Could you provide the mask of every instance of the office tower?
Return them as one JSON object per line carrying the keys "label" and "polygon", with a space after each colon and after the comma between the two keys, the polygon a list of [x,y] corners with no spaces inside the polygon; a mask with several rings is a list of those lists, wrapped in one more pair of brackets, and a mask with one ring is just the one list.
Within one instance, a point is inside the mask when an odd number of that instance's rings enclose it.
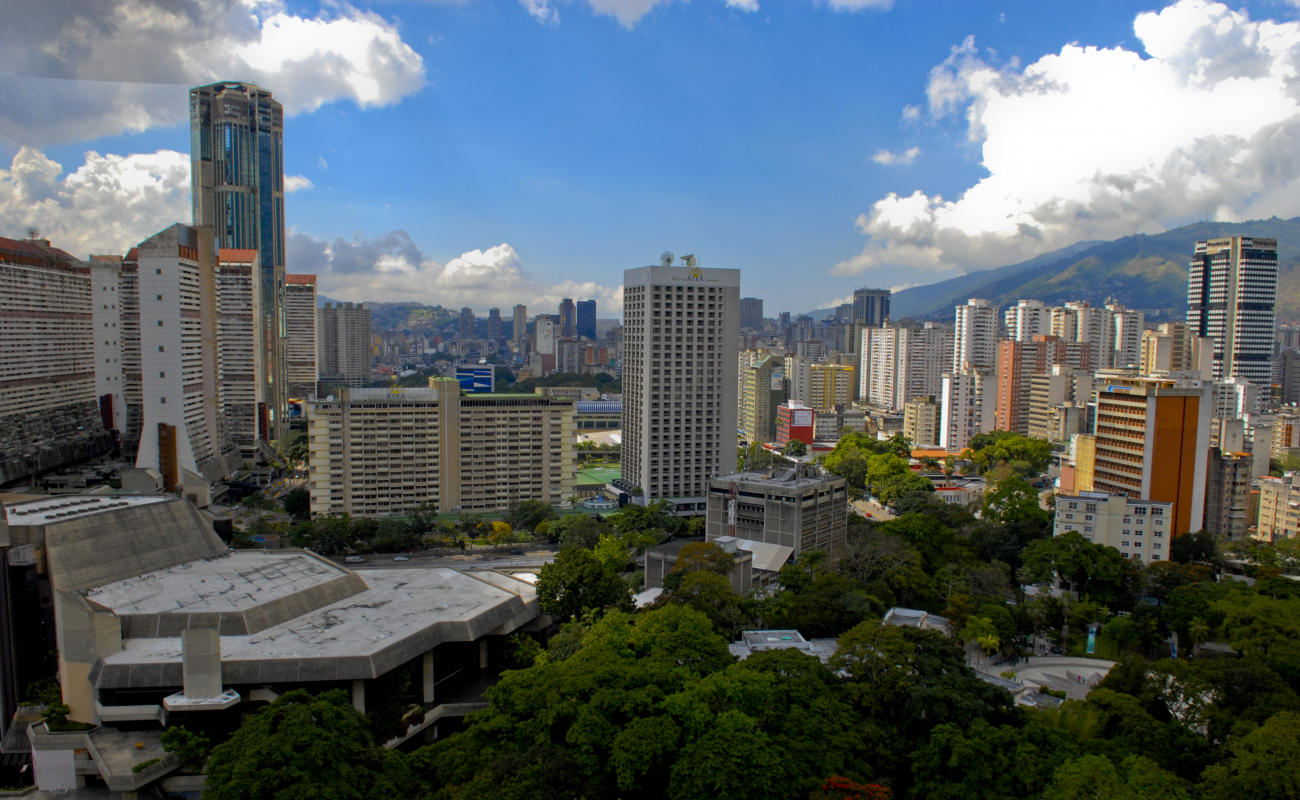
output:
{"label": "office tower", "polygon": [[192,216],[194,226],[212,226],[217,249],[255,249],[260,261],[258,281],[263,328],[267,333],[262,342],[265,368],[260,389],[269,409],[270,438],[278,438],[287,422],[288,374],[284,301],[286,282],[286,228],[284,204],[283,109],[267,90],[248,83],[229,81],[190,89]]}
{"label": "office tower", "polygon": [[308,403],[311,499],[312,514],[350,515],[354,517],[379,517],[406,513],[427,503],[446,513],[506,510],[517,502],[534,499],[558,506],[573,494],[573,400],[550,396],[547,388],[535,394],[498,394],[463,396],[456,380],[431,379],[429,388],[345,389],[334,400],[317,399]]}
{"label": "office tower", "polygon": [[657,266],[625,270],[624,318],[625,336],[623,374],[623,479],[642,490],[644,498],[684,498],[679,507],[702,506],[707,478],[731,471],[734,465],[737,418],[739,269],[701,269],[689,261],[686,267]]}
{"label": "office tower", "polygon": [[1189,273],[1187,328],[1191,337],[1207,337],[1213,340],[1213,379],[1241,376],[1258,386],[1271,385],[1271,358],[1276,325],[1275,309],[1277,297],[1277,241],[1273,239],[1230,237],[1197,242]]}
{"label": "office tower", "polygon": [[261,295],[255,284],[259,271],[259,251],[250,249],[221,249],[218,254],[216,276],[218,369],[217,378],[221,407],[231,438],[248,463],[256,459],[256,441],[268,439],[266,405],[259,376],[265,372],[263,340],[266,333],[258,323],[264,319],[261,306]]}
{"label": "office tower", "polygon": [[[458,336],[458,346],[464,348],[475,336],[475,318],[473,310],[468,307],[463,307],[460,312]],[[463,348],[461,353],[463,356]]]}
{"label": "office tower", "polygon": [[339,387],[359,387],[369,382],[372,362],[371,312],[361,304],[345,303],[325,303],[323,307],[317,310],[318,360],[321,390]]}
{"label": "office tower", "polygon": [[555,327],[550,315],[539,315],[535,320],[535,348],[537,353],[544,355],[554,355],[556,343]]}
{"label": "office tower", "polygon": [[747,365],[743,354],[740,369],[740,394],[738,414],[738,423],[742,438],[749,443],[773,441],[775,433],[774,426],[777,406],[786,401],[783,357],[766,351],[745,351],[750,357]]}
{"label": "office tower", "polygon": [[497,347],[502,337],[502,323],[500,309],[490,307],[487,326],[487,338],[493,348]]}
{"label": "office tower", "polygon": [[970,299],[965,306],[956,306],[953,356],[951,369],[955,372],[967,365],[976,369],[991,369],[996,366],[997,346],[1001,334],[997,311],[987,300]]}
{"label": "office tower", "polygon": [[853,319],[869,326],[878,327],[882,326],[890,319],[890,300],[891,292],[887,289],[859,289],[854,291],[853,300]]}
{"label": "office tower", "polygon": [[1170,540],[1179,533],[1171,525],[1178,510],[1175,503],[1147,500],[1124,494],[1101,491],[1081,490],[1071,494],[1062,494],[1057,497],[1053,533],[1058,536],[1068,532],[1077,532],[1094,544],[1116,548],[1122,557],[1141,562],[1169,560]]}
{"label": "office tower", "polygon": [[763,300],[759,298],[740,298],[740,328],[745,329],[761,328],[763,324]]}
{"label": "office tower", "polygon": [[559,308],[559,338],[566,339],[572,339],[577,337],[577,330],[576,307],[572,298],[563,298]]}
{"label": "office tower", "polygon": [[808,383],[807,396],[804,400],[806,404],[817,410],[832,409],[838,405],[847,405],[852,402],[854,393],[856,370],[851,364],[815,363],[808,365]]}
{"label": "office tower", "polygon": [[1122,369],[1134,369],[1139,367],[1141,360],[1141,350],[1144,320],[1144,312],[1139,310],[1131,310],[1122,305],[1110,303],[1106,305],[1106,310],[1110,312],[1112,321],[1111,340],[1112,347],[1107,366]]}
{"label": "office tower", "polygon": [[121,292],[122,288],[123,257],[114,255],[90,255],[89,260],[91,286],[92,336],[95,350],[94,355],[95,386],[102,424],[105,429],[116,431],[125,439],[128,423],[124,389]]}
{"label": "office tower", "polygon": [[1112,494],[1124,494],[1137,499],[1171,503],[1170,534],[1177,535],[1201,530],[1204,511],[1207,462],[1211,423],[1209,389],[1202,381],[1144,377],[1110,377],[1105,384],[1096,386],[1098,407],[1092,470],[1092,490]]}
{"label": "office tower", "polygon": [[319,378],[317,366],[317,280],[315,275],[291,274],[286,276],[285,312],[288,366],[288,394],[294,399],[305,399],[315,394]]}
{"label": "office tower", "polygon": [[556,343],[556,371],[562,374],[579,374],[583,372],[583,351],[580,341],[572,339],[565,339]]}
{"label": "office tower", "polygon": [[1300,352],[1290,351],[1284,351],[1280,357],[1280,371],[1279,379],[1281,390],[1281,403],[1292,405],[1300,404]]}
{"label": "office tower", "polygon": [[940,402],[942,410],[940,425],[940,447],[950,452],[959,452],[965,449],[972,437],[995,429],[997,390],[995,372],[970,369],[965,369],[943,375]]}
{"label": "office tower", "polygon": [[953,338],[951,329],[928,323],[922,328],[891,325],[878,329],[863,330],[863,364],[860,377],[860,396],[871,404],[900,411],[907,402],[915,397],[940,394],[942,390],[942,376],[950,367]]}
{"label": "office tower", "polygon": [[577,301],[576,308],[576,338],[586,337],[591,340],[597,340],[597,304],[595,300]]}
{"label": "office tower", "polygon": [[931,394],[910,399],[904,406],[903,434],[912,442],[914,447],[936,446],[940,440],[942,410],[940,405]]}
{"label": "office tower", "polygon": [[512,337],[517,346],[527,335],[527,307],[524,305],[515,305],[513,311],[513,318]]}
{"label": "office tower", "polygon": [[1005,338],[1017,341],[1032,341],[1035,336],[1051,335],[1051,312],[1044,303],[1034,300],[1020,300],[1016,305],[1009,308],[1004,314],[1005,324]]}
{"label": "office tower", "polygon": [[1065,364],[1082,371],[1089,371],[1091,366],[1091,347],[1088,343],[1066,342],[1055,336],[1037,336],[1029,342],[1013,341],[1001,341],[998,361],[996,418],[995,429],[1028,434],[1030,398],[1032,375],[1050,372],[1053,364]]}
{"label": "office tower", "polygon": [[1242,541],[1247,537],[1248,529],[1255,522],[1248,517],[1249,498],[1252,479],[1253,456],[1245,452],[1236,452],[1220,447],[1212,447],[1209,452],[1203,529],[1226,541]]}
{"label": "office tower", "polygon": [[16,480],[112,449],[112,435],[105,432],[98,397],[111,393],[112,381],[97,381],[96,358],[97,342],[117,339],[116,317],[91,312],[116,303],[116,298],[92,291],[91,266],[35,237],[29,240],[0,239],[0,483]]}
{"label": "office tower", "polygon": [[134,249],[138,296],[124,307],[124,313],[138,315],[141,371],[125,380],[139,382],[142,422],[135,467],[158,469],[168,492],[180,487],[195,489],[199,483],[211,484],[229,477],[242,463],[242,458],[231,437],[222,412],[219,382],[217,256],[210,228],[176,224],[145,240]]}
{"label": "office tower", "polygon": [[791,325],[791,316],[790,312],[779,312],[778,317],[778,327],[783,330],[789,328]]}

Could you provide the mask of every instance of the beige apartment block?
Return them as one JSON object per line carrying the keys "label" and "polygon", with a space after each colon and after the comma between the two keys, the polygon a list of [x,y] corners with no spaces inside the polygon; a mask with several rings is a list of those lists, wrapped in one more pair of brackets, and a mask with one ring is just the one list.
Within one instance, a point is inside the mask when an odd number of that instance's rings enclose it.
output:
{"label": "beige apartment block", "polygon": [[854,399],[856,368],[852,365],[828,363],[818,363],[809,365],[809,389],[806,404],[815,409],[830,409],[838,405],[847,405],[852,403]]}
{"label": "beige apartment block", "polygon": [[1077,532],[1093,543],[1116,548],[1124,558],[1147,562],[1168,560],[1169,545],[1175,534],[1173,517],[1174,511],[1171,503],[1135,499],[1127,496],[1102,492],[1083,491],[1075,495],[1062,495],[1057,498],[1053,534],[1058,536],[1071,531]]}
{"label": "beige apartment block", "polygon": [[317,279],[315,275],[291,274],[286,276],[285,309],[287,349],[287,368],[288,394],[295,399],[305,399],[315,394],[319,377],[318,372],[316,323],[317,319]]}
{"label": "beige apartment block", "polygon": [[922,396],[907,402],[904,407],[903,434],[911,440],[914,446],[927,445],[937,445],[941,437],[941,407],[936,401],[934,396]]}
{"label": "beige apartment block", "polygon": [[222,249],[218,253],[216,283],[218,308],[217,331],[220,354],[218,361],[218,379],[222,410],[233,441],[241,450],[246,461],[255,459],[256,441],[270,438],[268,406],[263,391],[267,366],[264,340],[267,332],[263,328],[262,294],[258,291],[259,263],[258,251],[251,249]]}
{"label": "beige apartment block", "polygon": [[1268,477],[1259,479],[1259,507],[1255,538],[1261,541],[1272,542],[1293,538],[1300,532],[1300,481],[1296,481],[1296,473],[1286,473],[1282,478]]}
{"label": "beige apartment block", "polygon": [[311,507],[314,515],[343,514],[376,517],[405,514],[420,505],[434,504],[441,513],[505,510],[518,501],[539,500],[556,506],[567,501],[574,489],[574,401],[549,395],[544,388],[537,394],[462,395],[456,380],[431,379],[429,388],[345,389],[333,400],[316,398],[308,403],[309,444],[311,452]]}
{"label": "beige apartment block", "polygon": [[371,324],[371,312],[361,304],[345,303],[327,303],[317,311],[317,350],[319,382],[326,387],[346,386],[355,388],[369,382],[373,351]]}

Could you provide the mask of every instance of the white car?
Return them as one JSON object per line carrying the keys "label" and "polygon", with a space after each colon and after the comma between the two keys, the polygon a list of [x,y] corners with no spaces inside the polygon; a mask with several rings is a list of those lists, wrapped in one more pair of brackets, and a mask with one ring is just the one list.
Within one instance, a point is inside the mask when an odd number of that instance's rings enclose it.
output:
{"label": "white car", "polygon": [[396,555],[393,560],[395,562],[407,562],[411,560],[408,555]]}

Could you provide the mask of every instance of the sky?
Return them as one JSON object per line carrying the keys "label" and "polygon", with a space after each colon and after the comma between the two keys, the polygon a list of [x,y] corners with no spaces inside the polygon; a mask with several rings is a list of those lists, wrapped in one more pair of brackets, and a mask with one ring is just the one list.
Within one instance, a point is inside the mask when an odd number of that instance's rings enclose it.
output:
{"label": "sky", "polygon": [[905,288],[1020,261],[1078,241],[1164,230],[1194,220],[1300,216],[1300,23],[1296,5],[1278,0],[1228,6],[1196,0],[1168,4],[1094,0],[1088,3],[860,0],[46,0],[7,15],[0,41],[0,236],[22,237],[30,226],[75,254],[120,252],[171,223],[190,220],[187,87],[217,80],[253,80],[284,102],[290,272],[319,274],[320,291],[333,299],[508,308],[518,302],[552,314],[560,297],[597,298],[601,317],[617,316],[623,270],[656,262],[663,251],[698,255],[702,266],[742,269],[742,295],[763,297],[768,316],[843,303],[856,286]]}

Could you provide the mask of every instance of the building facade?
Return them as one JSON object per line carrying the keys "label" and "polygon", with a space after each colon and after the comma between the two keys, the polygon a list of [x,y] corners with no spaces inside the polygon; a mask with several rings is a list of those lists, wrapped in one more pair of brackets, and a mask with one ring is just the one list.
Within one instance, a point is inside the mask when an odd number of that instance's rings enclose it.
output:
{"label": "building facade", "polygon": [[1037,336],[1029,342],[1014,340],[1001,342],[997,380],[996,429],[1028,434],[1033,375],[1050,372],[1053,365],[1062,364],[1083,371],[1089,370],[1091,359],[1091,345],[1087,343],[1066,342],[1057,336]]}
{"label": "building facade", "polygon": [[593,299],[576,302],[576,337],[584,337],[593,341],[597,339],[597,301]]}
{"label": "building facade", "polygon": [[1169,560],[1170,543],[1177,533],[1173,521],[1176,512],[1171,503],[1138,499],[1124,494],[1114,494],[1098,491],[1084,491],[1073,495],[1062,495],[1057,498],[1053,533],[1058,536],[1068,532],[1077,532],[1093,543],[1117,549],[1124,558],[1145,562]]}
{"label": "building facade", "polygon": [[1209,450],[1203,529],[1226,541],[1241,541],[1247,538],[1249,529],[1255,522],[1248,514],[1252,478],[1253,458],[1250,453],[1232,451],[1215,446]]}
{"label": "building facade", "polygon": [[995,430],[997,391],[996,376],[991,372],[970,369],[944,374],[940,398],[941,412],[939,446],[950,452],[959,452],[965,449],[973,436]]}
{"label": "building facade", "polygon": [[763,300],[759,298],[741,298],[739,302],[740,328],[745,329],[754,329],[763,327]]}
{"label": "building facade", "polygon": [[1275,542],[1296,537],[1300,531],[1300,483],[1295,473],[1287,473],[1280,477],[1265,477],[1258,480],[1259,492],[1259,509],[1255,539],[1266,542]]}
{"label": "building facade", "polygon": [[739,429],[742,437],[749,443],[774,441],[776,408],[787,399],[783,369],[784,361],[782,357],[766,351],[744,351],[750,356],[740,369],[740,396],[738,414]]}
{"label": "building facade", "polygon": [[803,401],[815,409],[831,409],[838,405],[848,405],[854,400],[856,377],[856,368],[850,364],[816,363],[808,365],[809,378],[807,396]]}
{"label": "building facade", "polygon": [[263,390],[265,383],[259,379],[267,369],[263,339],[267,332],[260,324],[265,318],[261,308],[261,293],[257,291],[256,281],[259,270],[259,252],[251,249],[221,249],[218,254],[216,279],[217,311],[218,380],[222,411],[231,437],[246,461],[254,461],[257,441],[270,439],[268,408]]}
{"label": "building facade", "polygon": [[1011,306],[1004,314],[1005,326],[1005,338],[1013,341],[1028,342],[1033,341],[1035,337],[1050,335],[1052,331],[1051,312],[1044,303],[1034,300],[1020,300],[1015,306]]}
{"label": "building facade", "polygon": [[942,410],[940,404],[936,402],[935,397],[929,395],[911,399],[904,406],[903,434],[916,446],[935,445],[940,442],[942,426]]}
{"label": "building facade", "polygon": [[955,313],[954,344],[951,371],[956,372],[967,366],[976,369],[992,370],[996,365],[997,345],[1002,333],[997,311],[987,300],[969,299],[966,305],[956,306]]}
{"label": "building facade", "polygon": [[577,328],[576,307],[574,301],[570,298],[563,298],[559,307],[559,337],[565,339],[570,339],[577,338]]}
{"label": "building facade", "polygon": [[853,320],[865,325],[875,327],[883,326],[890,318],[890,307],[891,291],[887,289],[864,289],[855,289],[853,297]]}
{"label": "building facade", "polygon": [[322,387],[359,387],[369,382],[372,359],[371,312],[361,304],[345,303],[325,303],[317,312],[317,350],[319,381]]}
{"label": "building facade", "polygon": [[523,343],[527,336],[527,307],[524,305],[516,305],[513,309],[513,317],[512,338],[521,351],[521,355],[524,348]]}
{"label": "building facade", "polygon": [[1230,237],[1197,242],[1189,270],[1187,327],[1192,337],[1207,337],[1213,341],[1213,379],[1240,376],[1257,385],[1268,386],[1272,381],[1272,358],[1275,333],[1278,276],[1277,241],[1273,239]]}
{"label": "building facade", "polygon": [[818,476],[807,466],[788,470],[778,477],[765,477],[764,473],[738,473],[717,477],[709,481],[706,527],[706,541],[712,541],[729,536],[739,539],[792,548],[795,556],[806,550],[817,549],[831,554],[842,547],[847,539],[848,507],[846,479],[836,476]]}
{"label": "building facade", "polygon": [[291,274],[286,276],[285,310],[288,368],[288,394],[294,399],[305,399],[315,394],[319,379],[317,355],[317,281],[315,275]]}
{"label": "building facade", "polygon": [[877,329],[868,328],[861,331],[862,366],[859,378],[860,398],[872,404],[900,411],[906,403],[915,397],[940,394],[942,390],[942,376],[949,368],[953,341],[951,329],[926,322],[925,327],[908,327],[893,325]]}

